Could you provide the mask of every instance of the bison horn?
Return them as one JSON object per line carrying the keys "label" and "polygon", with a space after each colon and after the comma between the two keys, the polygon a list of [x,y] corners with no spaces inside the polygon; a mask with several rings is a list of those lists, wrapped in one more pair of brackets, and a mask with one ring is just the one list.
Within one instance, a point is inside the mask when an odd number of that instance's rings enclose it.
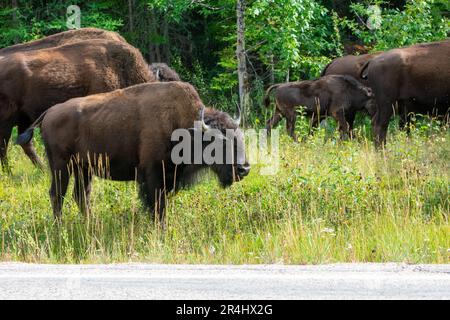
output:
{"label": "bison horn", "polygon": [[207,124],[206,124],[204,120],[205,106],[202,106],[201,115],[201,120],[203,132],[204,130],[205,132],[211,129],[210,128]]}
{"label": "bison horn", "polygon": [[233,120],[237,126],[240,126],[242,118],[241,120],[241,109],[239,103],[236,103],[237,118]]}

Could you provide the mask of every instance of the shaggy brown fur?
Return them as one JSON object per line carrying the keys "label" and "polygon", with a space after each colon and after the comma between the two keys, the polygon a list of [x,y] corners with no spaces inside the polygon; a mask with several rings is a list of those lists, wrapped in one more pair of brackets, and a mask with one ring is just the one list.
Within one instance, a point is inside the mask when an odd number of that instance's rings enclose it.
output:
{"label": "shaggy brown fur", "polygon": [[[171,151],[174,145],[170,138],[175,129],[189,129],[194,127],[194,122],[199,121],[203,105],[196,91],[191,85],[180,82],[143,84],[112,92],[73,99],[49,109],[34,126],[42,120],[41,131],[53,176],[52,184],[50,192],[55,216],[60,218],[63,199],[72,172],[76,178],[74,196],[83,212],[88,210],[92,175],[96,175],[115,180],[124,181],[137,179],[142,197],[151,210],[156,210],[162,219],[166,194],[185,184],[192,176],[207,165],[194,165],[184,164],[175,166],[171,159]],[[235,164],[212,165],[212,170],[217,174],[222,185],[227,186],[247,175],[249,171],[248,163]],[[208,126],[221,130],[232,129],[240,131],[229,114],[206,108],[204,119]],[[26,142],[33,127],[20,137],[20,141]],[[236,133],[236,139],[242,139],[242,135]],[[225,149],[223,154],[234,150]]]}
{"label": "shaggy brown fur", "polygon": [[50,48],[86,40],[99,39],[122,42],[127,43],[125,39],[115,32],[92,28],[81,28],[83,29],[72,30],[51,35],[41,39],[32,41],[26,43],[14,45],[6,48],[0,49],[0,56],[18,52],[22,52]]}
{"label": "shaggy brown fur", "polygon": [[[153,76],[140,52],[135,48],[124,42],[101,40],[88,40],[53,48],[9,54],[0,59],[0,161],[5,161],[8,142],[10,138],[12,128],[18,124],[19,135],[41,114],[49,107],[75,97],[79,97],[97,93],[106,92],[136,84],[155,81]],[[39,160],[31,144],[24,148],[31,160],[37,164]]]}
{"label": "shaggy brown fur", "polygon": [[340,131],[342,136],[349,134],[351,129],[345,118],[346,114],[355,112],[363,108],[372,98],[371,89],[364,86],[351,76],[330,75],[311,81],[306,81],[296,82],[274,85],[267,90],[264,101],[267,108],[270,103],[270,92],[275,89],[276,110],[274,115],[267,123],[266,129],[270,131],[272,127],[278,123],[284,116],[286,119],[287,130],[290,136],[296,140],[295,129],[295,124],[297,113],[297,108],[301,106],[306,107],[306,113],[318,122],[320,118],[330,115],[338,122]]}

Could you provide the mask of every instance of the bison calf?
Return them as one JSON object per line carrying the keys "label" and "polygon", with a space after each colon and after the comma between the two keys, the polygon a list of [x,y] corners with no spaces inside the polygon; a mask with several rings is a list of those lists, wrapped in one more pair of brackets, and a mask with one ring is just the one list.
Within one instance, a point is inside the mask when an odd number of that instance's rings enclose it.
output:
{"label": "bison calf", "polygon": [[323,117],[330,115],[338,122],[340,132],[342,137],[350,133],[350,127],[345,118],[346,114],[354,113],[357,110],[363,109],[367,105],[372,102],[373,95],[371,89],[363,85],[351,76],[337,75],[328,75],[315,80],[272,85],[267,91],[264,99],[266,108],[270,103],[270,92],[275,89],[276,110],[272,118],[268,120],[266,127],[268,131],[284,117],[286,118],[286,122],[288,134],[296,140],[295,129],[295,124],[297,113],[297,108],[301,107],[305,107],[306,113],[313,118],[313,122],[318,121]]}
{"label": "bison calf", "polygon": [[[143,84],[107,93],[72,99],[49,109],[24,133],[18,137],[18,144],[27,143],[31,137],[33,128],[41,123],[41,130],[52,174],[52,182],[50,193],[54,214],[58,219],[61,215],[63,200],[71,174],[75,177],[74,197],[83,213],[88,211],[92,176],[95,175],[119,181],[138,180],[141,195],[145,203],[153,212],[157,211],[162,221],[166,194],[190,182],[198,171],[209,166],[215,172],[223,186],[229,186],[235,181],[240,180],[249,173],[250,168],[245,159],[245,151],[236,147],[243,144],[243,136],[238,127],[238,123],[227,114],[213,109],[205,109],[196,91],[191,85],[180,82]],[[195,138],[199,132],[212,133],[214,140],[223,141],[223,157],[231,156],[232,162],[218,162],[206,164],[204,160],[174,164],[171,154],[176,145],[172,140],[172,133],[178,129],[185,129],[189,139],[188,144],[199,144]],[[224,137],[228,129],[234,132],[233,138]],[[209,146],[200,140],[200,152]],[[197,130],[193,125],[197,120],[203,125]],[[192,154],[190,158],[197,158],[198,154]]]}

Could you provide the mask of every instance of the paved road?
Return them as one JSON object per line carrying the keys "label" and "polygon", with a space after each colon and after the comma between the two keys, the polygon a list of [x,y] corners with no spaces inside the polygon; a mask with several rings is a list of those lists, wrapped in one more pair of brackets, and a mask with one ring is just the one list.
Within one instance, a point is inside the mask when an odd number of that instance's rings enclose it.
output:
{"label": "paved road", "polygon": [[181,299],[397,299],[450,299],[450,265],[359,264],[343,264],[316,266],[283,266],[279,265],[233,266],[125,264],[113,265],[48,265],[14,264],[0,264],[0,299]]}

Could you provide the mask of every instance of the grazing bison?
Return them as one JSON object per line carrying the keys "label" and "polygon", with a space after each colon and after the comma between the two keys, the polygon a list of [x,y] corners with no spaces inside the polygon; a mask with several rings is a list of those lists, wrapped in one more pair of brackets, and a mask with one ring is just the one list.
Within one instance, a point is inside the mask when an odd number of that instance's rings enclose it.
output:
{"label": "grazing bison", "polygon": [[[41,114],[49,107],[75,97],[85,96],[91,94],[106,92],[140,83],[151,82],[155,80],[140,52],[135,48],[124,42],[101,40],[87,40],[53,48],[9,54],[0,58],[0,162],[5,163],[8,144],[13,126],[18,126],[19,135]],[[25,152],[34,163],[39,163],[39,159],[31,143],[22,146]]]}
{"label": "grazing bison", "polygon": [[372,122],[375,144],[379,146],[385,143],[389,121],[397,104],[400,108],[400,113],[404,115],[414,112],[425,114],[444,115],[448,112],[450,104],[450,65],[449,61],[450,53],[450,40],[416,45],[404,48],[390,50],[368,61],[362,69],[361,77],[367,80],[375,95],[376,105],[376,112],[372,118]]}
{"label": "grazing bison", "polygon": [[[143,84],[112,92],[73,99],[53,107],[38,119],[32,127],[19,137],[18,143],[26,143],[31,137],[33,128],[41,123],[41,130],[52,173],[52,183],[50,193],[55,217],[59,218],[70,175],[74,173],[75,181],[74,196],[82,212],[88,211],[92,175],[97,175],[119,181],[137,180],[144,202],[154,213],[155,209],[162,220],[166,194],[189,182],[200,169],[208,167],[203,160],[194,164],[185,163],[174,165],[171,155],[174,144],[171,137],[175,129],[188,129],[188,145],[198,143],[194,138],[202,129],[209,131],[216,129],[216,139],[226,140],[224,136],[227,129],[234,130],[234,137],[221,144],[224,148],[223,154],[228,156],[232,152],[234,157],[231,163],[211,164],[211,168],[217,174],[222,186],[228,186],[247,175],[251,169],[245,159],[245,151],[236,154],[236,143],[243,143],[243,136],[236,122],[228,114],[211,109],[205,109],[196,91],[191,85],[180,82]],[[203,124],[199,130],[192,129],[196,120]],[[206,145],[200,140],[200,153],[204,150]]]}
{"label": "grazing bison", "polygon": [[302,81],[275,85],[270,87],[266,92],[265,99],[265,106],[268,107],[270,103],[270,92],[275,89],[276,110],[274,115],[267,123],[266,127],[268,131],[281,120],[282,116],[286,118],[287,130],[290,136],[296,140],[295,129],[295,124],[297,113],[297,108],[301,106],[306,107],[306,113],[313,118],[313,121],[319,121],[320,117],[332,116],[337,120],[342,137],[350,132],[350,127],[345,118],[346,114],[362,109],[366,104],[371,102],[373,96],[370,88],[364,86],[354,78],[350,76],[334,75],[328,75],[312,81]]}
{"label": "grazing bison", "polygon": [[21,44],[14,45],[6,48],[0,49],[0,56],[20,52],[51,48],[86,40],[99,39],[122,42],[127,43],[125,39],[115,32],[92,28],[83,28],[59,33],[40,39]]}
{"label": "grazing bison", "polygon": [[[332,61],[326,66],[322,72],[321,76],[330,75],[348,75],[353,77],[359,81],[365,86],[369,86],[368,82],[362,78],[360,81],[360,76],[362,68],[369,60],[381,54],[381,52],[380,53],[357,55],[349,55],[337,58]],[[349,125],[352,130],[357,111],[355,109],[354,112],[350,112],[346,113],[345,118]],[[375,107],[374,103],[365,106],[367,107],[361,111],[367,111],[371,117],[375,111]]]}
{"label": "grazing bison", "polygon": [[164,63],[154,63],[149,66],[155,77],[158,81],[164,82],[177,81],[182,81],[177,73],[177,72]]}

